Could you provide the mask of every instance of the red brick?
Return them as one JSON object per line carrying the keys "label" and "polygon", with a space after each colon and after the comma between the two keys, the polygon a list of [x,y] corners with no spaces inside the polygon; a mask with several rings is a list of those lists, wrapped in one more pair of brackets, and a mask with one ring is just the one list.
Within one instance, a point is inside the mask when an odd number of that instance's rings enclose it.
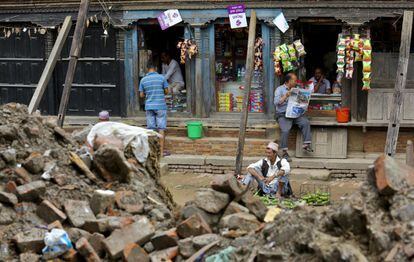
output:
{"label": "red brick", "polygon": [[17,186],[15,182],[13,181],[9,181],[8,183],[7,181],[6,187],[6,191],[10,193],[16,194],[17,192]]}
{"label": "red brick", "polygon": [[177,228],[177,234],[182,238],[186,238],[191,236],[195,236],[209,233],[213,233],[210,227],[202,217],[199,214],[195,214],[190,217],[179,224]]}
{"label": "red brick", "polygon": [[50,223],[57,220],[58,221],[63,222],[67,217],[65,213],[64,213],[47,200],[44,200],[38,207],[36,212],[38,216],[48,223]]}
{"label": "red brick", "polygon": [[150,259],[146,251],[138,245],[134,243],[130,243],[132,244],[127,245],[123,251],[123,260],[126,262],[135,262],[137,261],[148,262],[151,260]]}
{"label": "red brick", "polygon": [[15,168],[14,171],[16,175],[20,178],[26,183],[30,183],[32,180],[31,181],[31,176],[29,172],[23,167],[19,167],[21,168]]}
{"label": "red brick", "polygon": [[82,238],[78,240],[76,244],[76,248],[80,254],[84,257],[86,261],[91,262],[100,262],[101,260],[95,251],[86,238],[82,237]]}

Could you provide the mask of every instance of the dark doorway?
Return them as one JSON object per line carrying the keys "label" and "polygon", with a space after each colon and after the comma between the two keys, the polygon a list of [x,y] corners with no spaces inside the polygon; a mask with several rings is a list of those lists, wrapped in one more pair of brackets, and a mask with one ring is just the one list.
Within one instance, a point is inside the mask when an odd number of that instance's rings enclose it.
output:
{"label": "dark doorway", "polygon": [[[177,47],[178,42],[184,39],[184,27],[177,25],[169,28],[165,30],[161,30],[157,20],[148,20],[143,23],[139,23],[139,37],[138,41],[139,45],[140,55],[147,55],[148,57],[143,61],[142,57],[139,58],[140,62],[139,65],[140,79],[145,75],[146,69],[146,59],[151,60],[157,67],[159,73],[162,73],[161,53],[166,52],[175,60],[180,63],[180,51]],[[172,95],[170,94],[166,96],[168,110],[174,112],[183,112],[187,110],[187,97],[185,92]],[[184,80],[185,82],[185,64],[180,64],[181,71]],[[144,101],[140,99],[140,104],[141,110],[144,110]]]}
{"label": "dark doorway", "polygon": [[296,32],[301,34],[301,38],[304,44],[307,53],[305,57],[306,78],[309,79],[313,76],[316,68],[322,68],[325,72],[325,76],[332,84],[336,77],[336,48],[338,35],[342,30],[342,24],[334,21],[313,22],[309,21],[299,21],[296,28],[297,28]]}

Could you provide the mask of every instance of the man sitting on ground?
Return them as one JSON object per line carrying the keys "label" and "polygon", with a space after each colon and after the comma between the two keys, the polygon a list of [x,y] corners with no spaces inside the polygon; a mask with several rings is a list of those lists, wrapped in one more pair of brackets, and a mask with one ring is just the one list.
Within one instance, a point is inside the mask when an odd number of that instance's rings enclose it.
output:
{"label": "man sitting on ground", "polygon": [[242,183],[246,185],[251,183],[254,178],[259,184],[259,189],[265,194],[278,197],[291,195],[292,191],[290,186],[289,181],[290,166],[287,160],[279,158],[278,153],[278,144],[271,142],[266,146],[266,157],[253,164],[249,165],[247,169],[248,173],[243,179]]}

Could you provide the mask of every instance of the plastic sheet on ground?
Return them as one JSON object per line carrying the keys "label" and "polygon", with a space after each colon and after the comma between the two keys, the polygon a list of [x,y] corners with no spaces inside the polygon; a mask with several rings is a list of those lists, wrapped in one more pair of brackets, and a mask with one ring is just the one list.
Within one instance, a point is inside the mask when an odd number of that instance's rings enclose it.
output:
{"label": "plastic sheet on ground", "polygon": [[231,255],[235,250],[235,248],[231,246],[230,246],[227,248],[222,250],[218,253],[210,256],[206,258],[206,262],[226,262],[231,261]]}
{"label": "plastic sheet on ground", "polygon": [[148,140],[148,135],[160,135],[152,130],[145,129],[140,127],[132,126],[126,124],[114,122],[102,122],[93,126],[87,137],[87,142],[92,146],[96,136],[113,136],[121,140],[123,144],[124,150],[129,144],[133,148],[133,153],[136,158],[140,163],[144,163],[148,156],[150,150]]}

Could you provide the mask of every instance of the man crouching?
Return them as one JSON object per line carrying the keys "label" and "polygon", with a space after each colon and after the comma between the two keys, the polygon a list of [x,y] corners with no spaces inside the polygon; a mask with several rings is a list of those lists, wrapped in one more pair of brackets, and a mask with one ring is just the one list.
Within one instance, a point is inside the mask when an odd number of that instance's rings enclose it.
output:
{"label": "man crouching", "polygon": [[262,191],[263,194],[279,197],[284,196],[288,196],[292,194],[292,190],[289,181],[290,165],[286,159],[281,159],[278,155],[278,151],[279,145],[271,141],[266,148],[266,158],[262,159],[255,163],[249,165],[247,169],[248,173],[243,179],[242,183],[246,185],[250,183],[254,179],[259,183],[258,189]]}

